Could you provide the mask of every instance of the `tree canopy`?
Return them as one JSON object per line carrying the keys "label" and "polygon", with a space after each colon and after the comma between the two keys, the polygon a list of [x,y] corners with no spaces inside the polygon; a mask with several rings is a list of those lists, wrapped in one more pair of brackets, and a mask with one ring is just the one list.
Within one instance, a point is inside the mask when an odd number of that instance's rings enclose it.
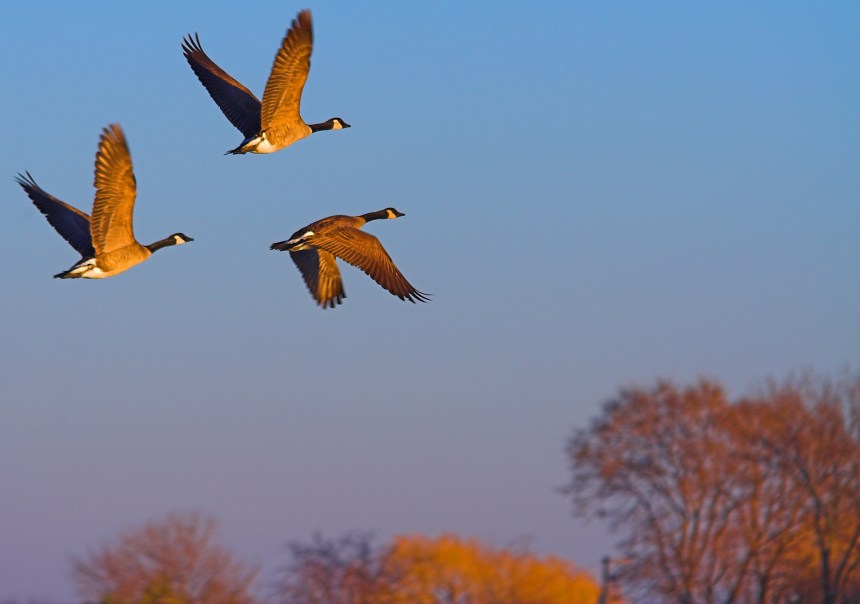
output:
{"label": "tree canopy", "polygon": [[620,536],[619,549],[628,561],[619,574],[631,594],[648,594],[684,604],[758,602],[857,602],[860,597],[860,431],[857,426],[860,403],[860,377],[848,376],[838,382],[808,375],[769,385],[760,393],[731,402],[719,384],[705,380],[683,389],[663,380],[651,388],[629,388],[604,405],[602,413],[589,428],[577,431],[567,444],[573,477],[567,488],[580,514],[607,519]]}
{"label": "tree canopy", "polygon": [[114,541],[85,556],[72,559],[74,578],[80,594],[85,601],[103,604],[198,604],[202,602],[225,604],[250,604],[254,601],[249,590],[258,571],[235,560],[231,554],[215,542],[217,523],[210,517],[195,513],[168,515],[164,520],[154,520],[140,527],[125,531]]}

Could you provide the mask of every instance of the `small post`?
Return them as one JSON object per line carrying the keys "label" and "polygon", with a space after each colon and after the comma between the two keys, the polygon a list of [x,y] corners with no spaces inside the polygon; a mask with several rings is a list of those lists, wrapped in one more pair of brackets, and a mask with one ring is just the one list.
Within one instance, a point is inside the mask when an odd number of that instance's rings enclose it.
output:
{"label": "small post", "polygon": [[602,566],[601,577],[601,588],[598,601],[598,604],[608,604],[609,600],[609,593],[611,577],[610,572],[610,556],[604,556],[601,561]]}

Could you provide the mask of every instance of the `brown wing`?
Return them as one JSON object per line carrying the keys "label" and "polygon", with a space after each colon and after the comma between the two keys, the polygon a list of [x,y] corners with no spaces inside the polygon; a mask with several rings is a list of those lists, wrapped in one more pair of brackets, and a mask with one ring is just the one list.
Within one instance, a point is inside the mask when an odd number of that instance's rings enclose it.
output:
{"label": "brown wing", "polygon": [[232,77],[209,58],[200,45],[199,38],[196,33],[193,38],[189,36],[183,39],[182,47],[184,55],[192,69],[218,106],[231,123],[247,137],[254,136],[260,132],[261,103],[252,92]]}
{"label": "brown wing", "polygon": [[124,135],[119,125],[113,124],[103,130],[100,140],[95,165],[95,184],[96,192],[91,221],[92,242],[97,256],[136,242],[133,233],[132,218],[136,194],[136,184],[130,155]]}
{"label": "brown wing", "polygon": [[429,302],[428,295],[418,291],[408,282],[395,265],[378,239],[374,236],[351,227],[346,227],[313,236],[309,242],[314,246],[331,253],[363,271],[389,292],[403,300]]}
{"label": "brown wing", "polygon": [[324,308],[333,308],[346,297],[336,259],[331,253],[311,248],[289,253],[291,258],[300,271],[305,282],[311,294],[318,304]]}
{"label": "brown wing", "polygon": [[261,119],[262,130],[303,123],[300,114],[301,95],[308,75],[313,42],[313,35],[310,11],[306,9],[300,12],[288,31],[277,54],[263,95]]}

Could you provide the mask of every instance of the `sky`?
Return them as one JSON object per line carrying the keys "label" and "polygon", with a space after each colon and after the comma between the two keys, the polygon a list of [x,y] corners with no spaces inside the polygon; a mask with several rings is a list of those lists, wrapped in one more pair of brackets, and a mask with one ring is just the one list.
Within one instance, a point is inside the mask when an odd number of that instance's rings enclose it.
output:
{"label": "sky", "polygon": [[[860,6],[849,2],[549,2],[319,3],[313,9],[315,46],[301,111],[308,122],[342,116],[353,128],[317,134],[273,155],[224,156],[243,139],[207,95],[181,55],[181,37],[196,31],[210,58],[261,97],[275,52],[299,5],[280,2],[115,3],[0,2],[3,143],[0,147],[0,244],[7,266],[0,307],[0,599],[75,602],[68,556],[85,554],[131,527],[176,511],[200,510],[219,519],[222,544],[245,562],[262,564],[264,584],[287,559],[285,544],[320,531],[333,538],[350,530],[476,536],[501,547],[527,537],[536,553],[561,555],[594,573],[616,539],[605,526],[573,517],[571,501],[558,491],[570,478],[563,446],[621,388],[667,378],[684,385],[706,376],[739,397],[766,379],[808,369],[830,376],[860,365]],[[110,280],[52,280],[78,259],[14,183],[15,174],[28,170],[43,189],[89,213],[93,197],[93,163],[100,130],[112,122],[123,125],[139,183],[134,232],[146,244],[180,230],[195,239]],[[368,223],[412,285],[434,296],[429,304],[402,303],[351,266],[341,267],[348,298],[333,311],[316,307],[288,256],[267,249],[308,223],[331,214],[360,214],[389,206],[406,213],[402,219]]]}

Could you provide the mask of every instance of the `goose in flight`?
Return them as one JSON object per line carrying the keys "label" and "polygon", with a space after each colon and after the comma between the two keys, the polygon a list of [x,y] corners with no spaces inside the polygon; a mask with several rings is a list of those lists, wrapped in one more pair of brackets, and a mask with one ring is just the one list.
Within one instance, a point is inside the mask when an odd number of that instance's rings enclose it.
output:
{"label": "goose in flight", "polygon": [[402,300],[429,302],[428,295],[416,290],[403,276],[377,238],[360,230],[363,225],[370,221],[380,219],[394,219],[405,215],[394,208],[388,208],[356,216],[337,215],[319,220],[295,232],[289,240],[275,243],[270,246],[271,250],[287,251],[298,268],[312,296],[322,308],[333,308],[346,297],[335,257],[339,258],[360,269],[385,289]]}
{"label": "goose in flight", "polygon": [[306,124],[300,114],[301,95],[308,75],[313,44],[313,31],[310,11],[305,9],[296,16],[286,34],[276,55],[270,75],[264,91],[262,103],[249,90],[214,63],[202,49],[198,35],[184,37],[182,46],[185,58],[198,78],[227,118],[245,137],[241,144],[227,154],[272,153],[321,130],[337,130],[351,127],[341,118],[335,117],[318,124]]}
{"label": "goose in flight", "polygon": [[194,240],[180,232],[148,245],[141,245],[134,237],[132,221],[136,194],[136,183],[126,139],[119,125],[110,125],[101,133],[95,165],[95,200],[93,206],[92,217],[49,194],[39,187],[29,173],[15,177],[18,183],[56,231],[81,255],[81,259],[69,269],[56,275],[57,278],[82,278],[99,279],[114,276],[146,260],[156,251],[164,247],[183,244]]}

